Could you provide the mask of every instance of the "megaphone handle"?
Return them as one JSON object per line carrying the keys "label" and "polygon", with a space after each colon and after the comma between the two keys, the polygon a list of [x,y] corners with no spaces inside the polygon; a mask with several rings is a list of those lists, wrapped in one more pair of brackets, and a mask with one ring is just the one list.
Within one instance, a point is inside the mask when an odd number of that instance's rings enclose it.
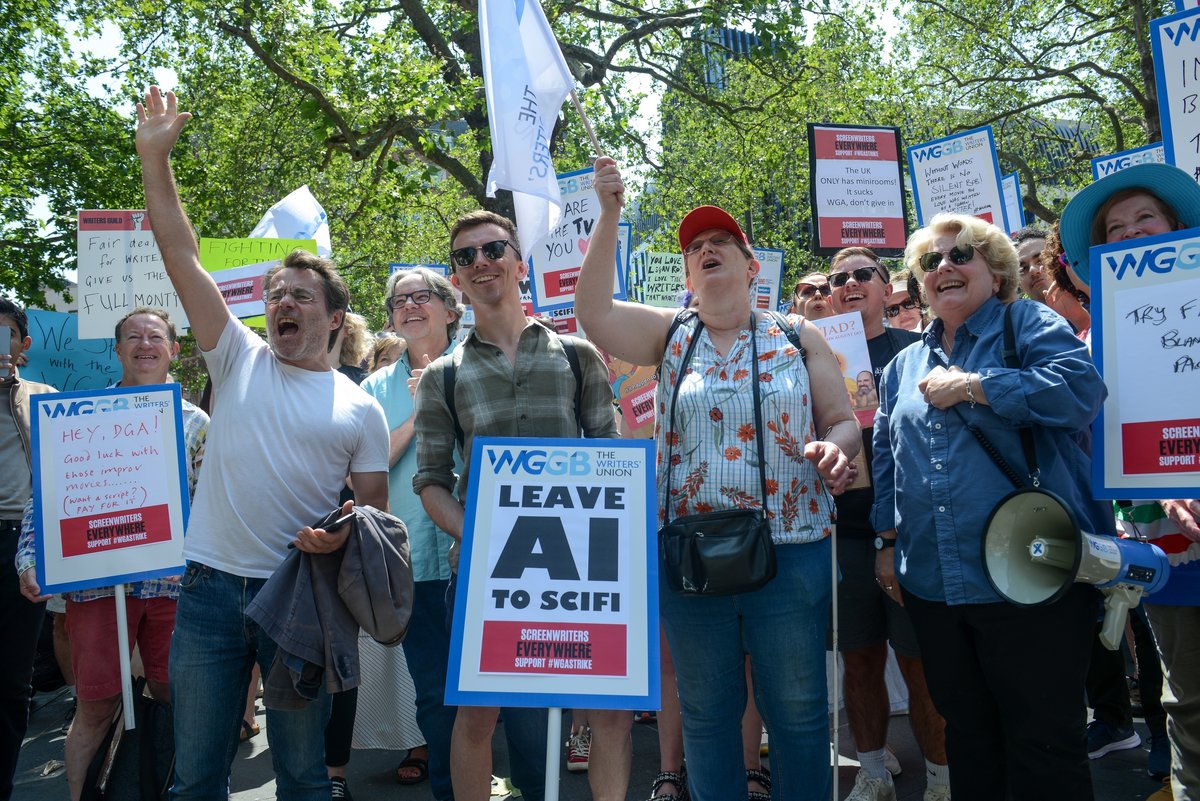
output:
{"label": "megaphone handle", "polygon": [[1120,588],[1113,588],[1108,594],[1105,603],[1105,614],[1100,635],[1101,642],[1109,650],[1118,650],[1124,632],[1128,611],[1138,601],[1137,597],[1130,599],[1129,593]]}

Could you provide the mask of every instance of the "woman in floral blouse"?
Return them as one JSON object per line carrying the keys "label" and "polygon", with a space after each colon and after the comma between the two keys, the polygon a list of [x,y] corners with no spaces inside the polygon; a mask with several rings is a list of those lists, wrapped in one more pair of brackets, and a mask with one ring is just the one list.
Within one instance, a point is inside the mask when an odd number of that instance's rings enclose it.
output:
{"label": "woman in floral blouse", "polygon": [[[850,461],[860,448],[860,436],[833,353],[814,326],[789,317],[807,356],[799,351],[772,317],[752,311],[749,290],[760,267],[739,225],[728,213],[709,205],[690,212],[678,228],[689,288],[701,298],[697,312],[672,328],[676,311],[616,301],[611,296],[619,216],[625,194],[619,173],[611,158],[596,161],[596,185],[601,211],[578,281],[576,310],[584,330],[608,353],[635,364],[661,364],[657,432],[659,468],[672,464],[669,498],[665,469],[659,469],[659,519],[697,513],[766,505],[778,566],[777,577],[758,590],[723,596],[674,593],[660,581],[661,616],[676,665],[692,799],[722,801],[747,796],[739,725],[746,698],[743,655],[751,658],[755,699],[769,733],[776,798],[825,800],[830,792],[826,700],[825,645],[832,588],[830,542],[835,513],[831,493],[839,493],[851,479]],[[766,499],[762,497],[753,397],[754,382],[758,382],[766,472]],[[699,338],[680,382],[680,364],[693,336]],[[667,408],[677,381],[680,392],[673,417]]]}

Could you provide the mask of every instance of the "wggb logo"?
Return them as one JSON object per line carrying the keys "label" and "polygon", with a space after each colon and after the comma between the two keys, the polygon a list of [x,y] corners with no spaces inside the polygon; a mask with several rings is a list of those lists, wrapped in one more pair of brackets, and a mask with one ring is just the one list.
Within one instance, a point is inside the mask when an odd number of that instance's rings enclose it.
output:
{"label": "wggb logo", "polygon": [[487,453],[489,461],[496,476],[507,467],[512,476],[521,472],[532,475],[571,476],[587,475],[591,473],[589,454],[585,452],[568,452],[564,450],[547,451],[539,449],[522,449],[515,452],[511,450],[487,448]]}
{"label": "wggb logo", "polygon": [[1157,247],[1147,249],[1141,253],[1140,258],[1134,253],[1124,253],[1119,259],[1113,255],[1105,255],[1104,262],[1120,282],[1131,269],[1139,279],[1148,270],[1156,274],[1166,274],[1177,268],[1181,270],[1191,270],[1200,267],[1200,241],[1189,241],[1181,243],[1172,243]]}

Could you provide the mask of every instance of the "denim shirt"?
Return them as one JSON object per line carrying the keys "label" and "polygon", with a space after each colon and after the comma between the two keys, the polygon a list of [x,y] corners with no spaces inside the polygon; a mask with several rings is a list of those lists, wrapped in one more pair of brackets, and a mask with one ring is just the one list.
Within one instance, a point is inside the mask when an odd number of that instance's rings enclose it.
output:
{"label": "denim shirt", "polygon": [[[908,347],[884,370],[873,437],[875,496],[872,521],[877,532],[896,528],[895,572],[905,590],[925,599],[955,604],[999,602],[1003,600],[989,585],[982,564],[982,532],[993,507],[1015,488],[964,425],[954,408],[982,430],[1009,464],[1023,477],[1028,471],[1017,428],[1032,425],[1042,487],[1061,497],[1083,529],[1100,535],[1115,532],[1111,505],[1092,499],[1089,456],[1080,445],[1082,432],[1098,414],[1107,392],[1083,342],[1077,339],[1064,319],[1044,305],[1031,301],[1015,301],[1012,314],[1020,369],[1003,366],[1003,330],[1006,305],[992,297],[957,329],[951,357],[940,346],[944,322],[935,319],[920,341]],[[972,407],[965,402],[941,411],[926,402],[917,383],[939,364],[979,374],[988,403]]]}

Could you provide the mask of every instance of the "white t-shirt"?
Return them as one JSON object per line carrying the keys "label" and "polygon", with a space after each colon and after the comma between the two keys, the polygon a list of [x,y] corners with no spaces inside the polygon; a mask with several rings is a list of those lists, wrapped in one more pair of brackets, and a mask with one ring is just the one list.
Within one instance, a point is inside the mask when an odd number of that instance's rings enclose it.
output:
{"label": "white t-shirt", "polygon": [[238,321],[231,318],[214,349],[203,354],[214,383],[215,403],[207,439],[205,460],[191,510],[184,547],[184,558],[245,578],[268,578],[285,558],[289,544],[303,526],[313,524],[335,508],[346,476],[351,472],[387,472],[389,435],[382,407],[349,379],[334,371],[314,372],[278,362],[265,342]]}

